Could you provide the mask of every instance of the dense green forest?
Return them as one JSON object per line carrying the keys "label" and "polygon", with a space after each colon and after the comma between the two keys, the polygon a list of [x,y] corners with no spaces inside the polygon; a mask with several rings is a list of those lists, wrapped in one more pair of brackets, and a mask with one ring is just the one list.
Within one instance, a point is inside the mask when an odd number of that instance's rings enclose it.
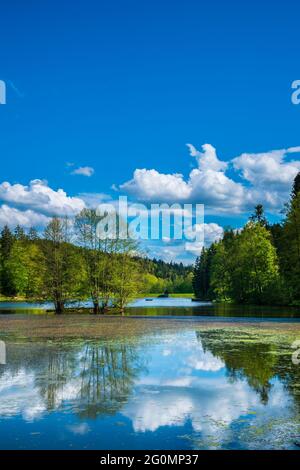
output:
{"label": "dense green forest", "polygon": [[192,284],[193,278],[193,267],[184,265],[181,263],[175,263],[173,262],[167,263],[159,259],[140,258],[140,262],[144,273],[144,291],[150,293],[160,293],[166,291],[170,293],[193,293],[193,288]]}
{"label": "dense green forest", "polygon": [[42,234],[33,228],[26,231],[19,225],[12,231],[7,225],[2,229],[0,239],[0,293],[3,298],[18,298],[54,301],[56,312],[63,312],[66,303],[92,298],[95,314],[112,304],[122,310],[129,300],[140,293],[161,293],[165,291],[186,293],[192,291],[192,268],[174,263],[166,263],[160,260],[151,260],[138,255],[135,242],[128,240],[98,240],[96,229],[99,219],[94,211],[85,209],[75,218],[75,225],[66,219],[53,218]]}
{"label": "dense green forest", "polygon": [[232,301],[237,303],[256,304],[300,305],[300,174],[299,172],[294,181],[291,197],[284,210],[284,220],[280,223],[270,224],[264,214],[264,209],[262,205],[256,205],[254,213],[242,230],[226,229],[223,238],[209,247],[203,249],[201,255],[197,258],[194,270],[193,281],[194,294],[197,298],[224,301]]}

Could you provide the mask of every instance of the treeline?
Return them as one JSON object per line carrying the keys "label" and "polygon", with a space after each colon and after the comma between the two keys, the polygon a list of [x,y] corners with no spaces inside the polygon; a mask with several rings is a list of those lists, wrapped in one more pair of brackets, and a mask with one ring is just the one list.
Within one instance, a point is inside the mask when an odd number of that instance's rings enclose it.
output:
{"label": "treeline", "polygon": [[152,293],[159,293],[167,291],[170,293],[191,293],[193,290],[192,284],[193,274],[193,266],[186,266],[181,263],[174,263],[172,262],[168,263],[161,260],[145,258],[141,260],[144,274],[145,292]]}
{"label": "treeline", "polygon": [[195,264],[193,278],[193,287],[196,298],[223,301],[231,301],[243,304],[257,304],[300,305],[300,172],[294,180],[290,201],[286,204],[284,220],[280,223],[270,224],[265,218],[263,205],[256,206],[255,211],[243,229],[238,231],[230,229],[225,230],[222,239],[209,247],[203,249]]}
{"label": "treeline", "polygon": [[[62,313],[68,303],[92,298],[94,312],[98,313],[113,305],[122,311],[130,299],[143,292],[163,292],[167,289],[171,292],[180,287],[191,291],[191,269],[180,265],[143,258],[137,255],[137,244],[130,239],[101,240],[97,235],[97,225],[100,219],[94,210],[85,209],[76,218],[72,225],[68,219],[53,218],[41,235],[33,228],[26,231],[19,225],[12,232],[7,225],[2,229],[0,239],[0,294],[4,297],[13,298],[17,297],[33,300],[54,302],[56,313]],[[188,271],[190,276],[188,285],[186,274]]]}

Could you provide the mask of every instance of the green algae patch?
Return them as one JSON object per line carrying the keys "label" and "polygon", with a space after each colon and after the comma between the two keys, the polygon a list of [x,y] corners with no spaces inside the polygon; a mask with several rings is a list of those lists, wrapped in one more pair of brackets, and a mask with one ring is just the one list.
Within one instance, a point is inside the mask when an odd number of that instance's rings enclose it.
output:
{"label": "green algae patch", "polygon": [[[231,321],[220,319],[201,319],[197,318],[181,319],[174,317],[165,318],[153,317],[137,317],[101,315],[55,315],[51,314],[37,315],[16,314],[12,315],[1,314],[0,319],[0,338],[47,338],[51,339],[60,338],[103,338],[127,337],[152,333],[156,334],[192,330],[196,332],[206,332],[207,341],[213,341],[217,344],[225,344],[233,349],[242,344],[267,344],[280,345],[289,344],[300,337],[300,322],[267,322],[249,321],[245,322],[237,320]],[[277,354],[277,349],[273,349],[271,354]]]}

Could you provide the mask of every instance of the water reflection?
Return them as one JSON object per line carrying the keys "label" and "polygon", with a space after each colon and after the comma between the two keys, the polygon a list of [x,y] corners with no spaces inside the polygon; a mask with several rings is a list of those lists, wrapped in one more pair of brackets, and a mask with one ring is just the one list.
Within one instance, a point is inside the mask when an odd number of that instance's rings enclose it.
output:
{"label": "water reflection", "polygon": [[206,333],[197,332],[197,338],[201,343],[205,351],[209,351],[216,357],[224,361],[226,365],[226,373],[231,382],[237,382],[245,377],[249,385],[259,396],[262,403],[267,405],[271,388],[271,380],[275,373],[276,353],[274,344],[267,344],[256,342],[251,342],[251,338],[244,334],[240,337],[238,342],[230,342],[231,336],[226,338],[226,334],[222,337],[220,333],[212,332],[204,332]]}
{"label": "water reflection", "polygon": [[[300,318],[300,309],[291,307],[257,306],[238,305],[228,304],[217,304],[209,302],[194,302],[189,298],[150,298],[135,299],[125,310],[126,315],[130,316],[134,315],[143,316],[199,316],[203,317],[207,316],[218,317],[231,317],[235,318],[239,317],[263,319],[266,318]],[[53,310],[53,305],[49,303],[17,302],[0,302],[0,314],[16,314],[20,313],[33,314],[43,314],[47,309]],[[92,303],[88,301],[69,304],[73,308],[92,308]]]}
{"label": "water reflection", "polygon": [[282,338],[276,337],[271,340],[268,336],[261,333],[237,332],[232,333],[221,331],[207,331],[205,332],[196,332],[197,338],[205,351],[209,351],[217,358],[226,364],[226,374],[230,381],[236,382],[245,378],[250,387],[256,392],[263,404],[267,405],[272,387],[274,377],[281,382],[293,396],[297,406],[300,406],[300,395],[299,391],[300,381],[300,368],[294,365],[291,360],[291,354],[290,343],[287,338],[285,343]]}
{"label": "water reflection", "polygon": [[127,401],[133,387],[135,380],[144,367],[142,360],[140,360],[135,347],[123,344],[113,346],[109,345],[101,346],[93,344],[86,346],[81,359],[82,367],[80,374],[80,415],[94,418],[99,414],[109,413],[113,414]]}
{"label": "water reflection", "polygon": [[293,448],[299,432],[299,370],[292,365],[287,345],[272,338],[246,333],[233,332],[229,335],[228,330],[208,330],[204,331],[188,331],[165,334],[155,338],[151,337],[119,341],[100,341],[8,344],[7,350],[8,364],[0,368],[0,435],[2,448],[110,448],[176,448]]}
{"label": "water reflection", "polygon": [[90,341],[85,343],[63,345],[59,344],[47,344],[46,347],[40,344],[8,344],[9,365],[0,371],[0,416],[9,416],[21,413],[26,420],[41,416],[43,412],[55,410],[68,401],[70,411],[84,417],[96,418],[98,414],[114,413],[120,408],[129,395],[138,374],[143,369],[144,364],[137,353],[135,344],[98,344]]}

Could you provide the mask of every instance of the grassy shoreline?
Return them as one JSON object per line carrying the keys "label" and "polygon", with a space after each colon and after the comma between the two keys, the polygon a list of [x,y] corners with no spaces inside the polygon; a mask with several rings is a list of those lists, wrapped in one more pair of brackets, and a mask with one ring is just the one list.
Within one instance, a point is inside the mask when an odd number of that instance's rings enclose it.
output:
{"label": "grassy shoreline", "polygon": [[[34,302],[38,302],[38,300],[33,298],[32,299],[21,296],[11,297],[4,296],[0,295],[0,302],[27,302],[29,303]],[[192,293],[170,293],[169,296],[171,298],[194,298],[194,294]],[[136,296],[136,299],[147,298],[157,298],[162,293],[141,293]]]}
{"label": "grassy shoreline", "polygon": [[[39,300],[35,299],[31,299],[24,297],[20,296],[12,297],[8,297],[1,295],[0,296],[0,302],[12,302],[19,303],[17,302],[35,303],[39,303]],[[145,294],[143,293],[139,294],[134,298],[138,299],[151,298],[155,299],[161,295],[162,294],[156,293],[150,293],[146,292]],[[188,294],[169,294],[169,297],[172,298],[176,299],[180,298],[185,299],[190,299],[194,298],[194,294],[190,293]],[[82,301],[85,302],[84,298]]]}

